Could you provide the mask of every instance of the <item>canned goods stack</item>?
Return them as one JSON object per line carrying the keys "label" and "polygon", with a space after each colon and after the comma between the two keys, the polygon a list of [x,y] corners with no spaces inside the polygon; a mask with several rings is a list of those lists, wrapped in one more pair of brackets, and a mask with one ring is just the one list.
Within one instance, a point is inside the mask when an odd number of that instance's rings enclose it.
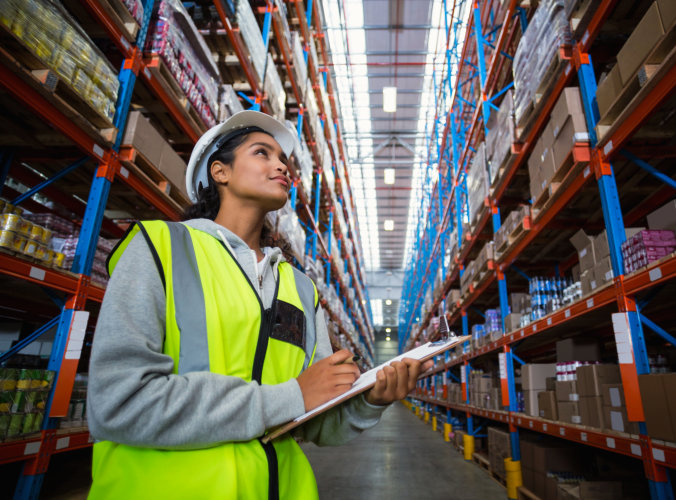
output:
{"label": "canned goods stack", "polygon": [[0,368],[0,441],[14,439],[33,433],[39,432],[43,419],[49,392],[53,383],[55,372],[47,370],[33,369],[22,369]]}
{"label": "canned goods stack", "polygon": [[33,222],[22,216],[24,210],[0,199],[3,212],[0,216],[0,247],[37,260],[47,266],[64,267],[64,254],[53,250],[50,246],[53,236],[53,231]]}
{"label": "canned goods stack", "polygon": [[560,382],[571,381],[576,381],[577,379],[576,371],[578,367],[590,364],[589,362],[573,361],[563,362],[556,363],[556,380]]}
{"label": "canned goods stack", "polygon": [[529,284],[529,292],[531,296],[531,321],[537,320],[558,309],[564,305],[564,291],[573,285],[572,279],[568,278],[535,277],[530,279]]}

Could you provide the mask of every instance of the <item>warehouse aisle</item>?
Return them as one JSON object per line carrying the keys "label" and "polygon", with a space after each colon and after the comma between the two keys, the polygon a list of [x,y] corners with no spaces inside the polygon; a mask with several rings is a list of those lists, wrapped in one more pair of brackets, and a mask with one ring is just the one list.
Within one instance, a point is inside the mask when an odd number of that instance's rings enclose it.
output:
{"label": "warehouse aisle", "polygon": [[431,430],[431,425],[426,425],[398,402],[385,412],[380,424],[347,445],[335,448],[320,448],[312,444],[304,444],[303,448],[312,464],[319,486],[320,500],[392,500],[409,498],[475,500],[507,498],[505,489],[474,464],[465,462],[460,454],[448,443],[444,442],[440,434]]}

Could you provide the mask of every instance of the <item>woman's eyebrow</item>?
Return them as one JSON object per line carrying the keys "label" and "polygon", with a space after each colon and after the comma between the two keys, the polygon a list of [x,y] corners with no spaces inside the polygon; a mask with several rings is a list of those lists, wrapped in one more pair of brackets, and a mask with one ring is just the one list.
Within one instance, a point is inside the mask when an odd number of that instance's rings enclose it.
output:
{"label": "woman's eyebrow", "polygon": [[[251,144],[249,147],[252,148],[256,146],[261,146],[271,151],[274,151],[274,147],[271,145],[267,143],[263,142],[256,142]],[[287,163],[288,159],[285,153],[282,151],[279,156],[281,160],[285,163]]]}

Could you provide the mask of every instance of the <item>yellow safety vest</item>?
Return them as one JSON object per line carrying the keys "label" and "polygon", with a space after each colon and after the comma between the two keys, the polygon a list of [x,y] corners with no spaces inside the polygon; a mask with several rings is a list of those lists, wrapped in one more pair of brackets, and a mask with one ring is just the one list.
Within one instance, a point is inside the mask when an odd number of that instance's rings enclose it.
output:
{"label": "yellow safety vest", "polygon": [[[257,293],[234,257],[219,239],[184,224],[159,221],[147,221],[135,225],[112,252],[108,265],[110,274],[133,237],[141,231],[152,251],[166,291],[166,329],[164,352],[173,358],[175,375],[196,371],[207,371],[263,384],[279,384],[298,376],[313,361],[316,344],[314,321],[318,298],[314,283],[288,263],[279,263],[275,297],[269,310],[264,308]],[[293,438],[288,435],[265,445],[258,438],[247,442],[230,442],[199,450],[179,451],[142,448],[105,441],[94,444],[91,499],[296,499],[318,499],[316,482],[309,462]]]}

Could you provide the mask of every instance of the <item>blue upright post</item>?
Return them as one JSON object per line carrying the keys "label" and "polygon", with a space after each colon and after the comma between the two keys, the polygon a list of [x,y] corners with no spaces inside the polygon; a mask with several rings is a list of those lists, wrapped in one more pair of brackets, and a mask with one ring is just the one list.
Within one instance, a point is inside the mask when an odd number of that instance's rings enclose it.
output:
{"label": "blue upright post", "polygon": [[[321,193],[321,182],[322,172],[320,168],[315,175],[315,185],[314,216],[315,224],[318,228],[319,220],[320,199]],[[317,247],[318,237],[317,230],[313,231],[312,250],[312,255],[313,259],[316,258],[317,252]]]}
{"label": "blue upright post", "polygon": [[[624,265],[620,246],[626,239],[623,218],[613,168],[602,152],[598,151],[594,159],[596,172],[614,276],[618,277],[624,274]],[[620,366],[626,368],[621,370],[623,386],[628,387],[638,385],[638,375],[650,373],[649,362],[640,316],[633,300],[628,300],[623,296],[618,296],[625,305],[628,333],[631,339],[632,360],[624,361],[620,352]],[[578,76],[585,115],[592,146],[596,146],[597,140],[594,131],[599,118],[598,106],[595,99],[597,86],[590,54],[578,53],[579,61]],[[656,500],[674,500],[674,495],[668,471],[651,460],[651,473],[653,477],[649,479],[651,497]],[[636,415],[643,415],[642,401],[634,399],[632,393],[625,393],[629,420],[637,421]],[[645,422],[638,423],[642,435],[646,433]]]}

